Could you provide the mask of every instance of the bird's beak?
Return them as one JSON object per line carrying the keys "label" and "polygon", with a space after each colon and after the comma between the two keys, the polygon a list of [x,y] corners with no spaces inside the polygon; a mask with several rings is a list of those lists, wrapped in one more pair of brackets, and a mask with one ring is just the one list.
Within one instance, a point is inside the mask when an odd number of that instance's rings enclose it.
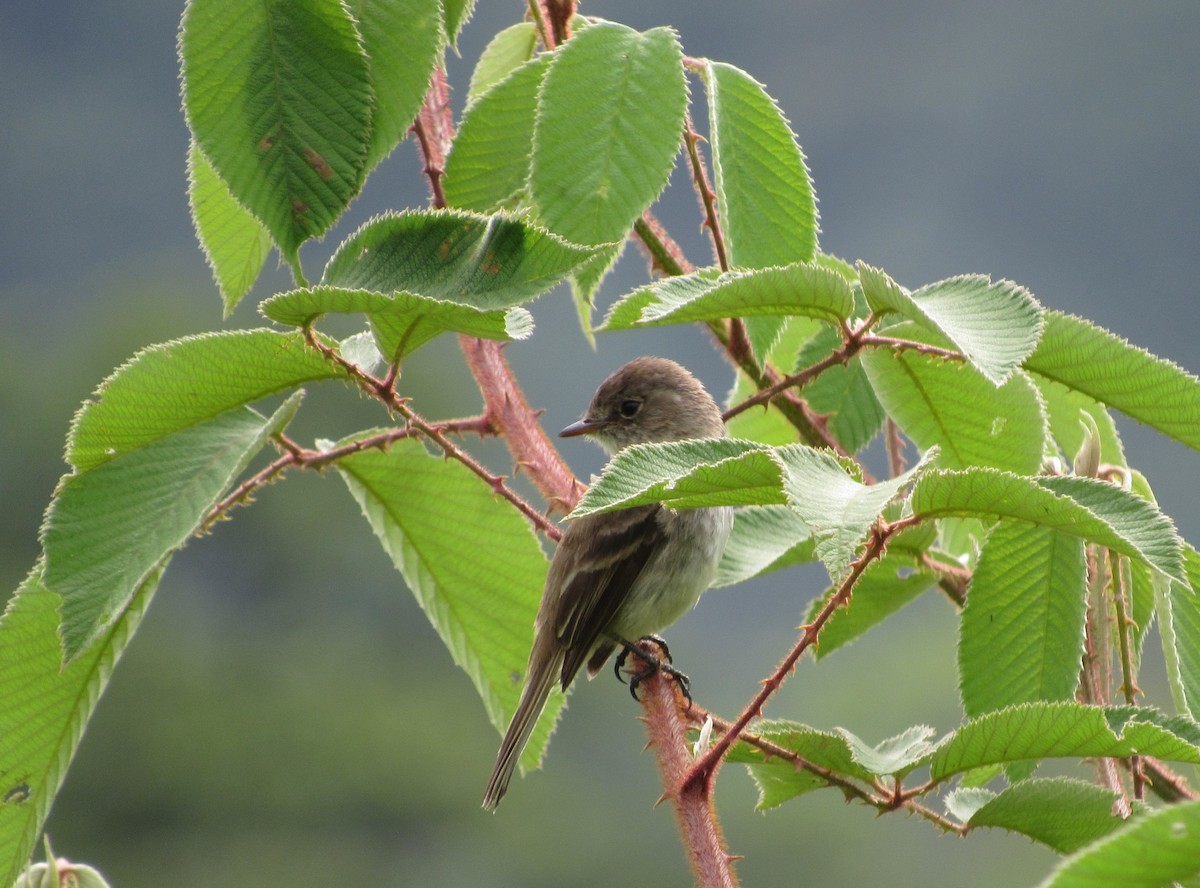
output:
{"label": "bird's beak", "polygon": [[565,428],[559,432],[559,437],[572,437],[590,434],[600,431],[607,427],[609,424],[608,420],[586,418]]}

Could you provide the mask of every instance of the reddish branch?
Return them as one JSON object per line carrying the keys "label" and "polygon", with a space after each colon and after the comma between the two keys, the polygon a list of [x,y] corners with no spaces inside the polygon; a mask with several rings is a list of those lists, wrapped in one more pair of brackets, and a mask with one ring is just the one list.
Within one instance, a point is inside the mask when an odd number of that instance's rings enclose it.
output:
{"label": "reddish branch", "polygon": [[733,868],[734,857],[728,854],[716,814],[711,780],[687,784],[684,779],[695,762],[687,740],[688,714],[676,681],[659,672],[639,684],[639,697],[646,715],[645,720],[649,737],[648,747],[654,751],[666,791],[660,800],[670,801],[676,816],[686,852],[698,886],[705,888],[734,888],[739,884]]}

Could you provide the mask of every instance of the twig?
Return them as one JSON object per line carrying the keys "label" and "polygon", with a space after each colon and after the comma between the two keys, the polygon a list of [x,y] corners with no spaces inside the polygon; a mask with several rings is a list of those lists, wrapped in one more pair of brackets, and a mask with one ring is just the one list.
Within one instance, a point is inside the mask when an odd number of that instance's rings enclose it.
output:
{"label": "twig", "polygon": [[802,636],[739,716],[717,743],[701,757],[686,777],[682,789],[693,783],[707,781],[733,742],[753,719],[761,716],[763,707],[769,699],[782,685],[803,653],[816,642],[819,632],[837,609],[849,601],[854,585],[868,566],[882,554],[889,538],[900,530],[913,524],[917,520],[914,516],[874,527],[864,551],[851,565],[848,573],[836,591],[810,624],[804,626]]}
{"label": "twig", "polygon": [[689,110],[685,117],[684,141],[692,170],[692,177],[705,217],[704,226],[708,228],[713,245],[715,258],[722,271],[727,271],[729,266],[723,233],[716,210],[715,194],[710,186],[706,169],[699,154],[698,142],[702,139],[695,131]]}
{"label": "twig", "polygon": [[[492,473],[467,452],[451,442],[439,424],[428,422],[408,405],[407,400],[398,395],[391,387],[346,359],[333,348],[325,344],[310,327],[305,329],[306,341],[329,361],[346,370],[353,380],[369,394],[379,399],[392,411],[401,415],[408,424],[438,446],[447,457],[455,459],[487,483],[496,494],[508,500],[538,529],[554,540],[561,539],[561,531],[547,518],[508,486],[503,476]],[[476,432],[496,434],[495,427],[491,416],[485,413]]]}

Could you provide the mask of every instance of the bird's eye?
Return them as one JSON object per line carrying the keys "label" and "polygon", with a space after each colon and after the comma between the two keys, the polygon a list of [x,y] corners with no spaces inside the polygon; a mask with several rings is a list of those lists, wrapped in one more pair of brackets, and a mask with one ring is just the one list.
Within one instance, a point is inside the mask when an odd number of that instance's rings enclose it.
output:
{"label": "bird's eye", "polygon": [[622,402],[620,406],[620,412],[623,417],[627,418],[631,418],[636,415],[640,408],[641,402],[634,399],[629,399]]}

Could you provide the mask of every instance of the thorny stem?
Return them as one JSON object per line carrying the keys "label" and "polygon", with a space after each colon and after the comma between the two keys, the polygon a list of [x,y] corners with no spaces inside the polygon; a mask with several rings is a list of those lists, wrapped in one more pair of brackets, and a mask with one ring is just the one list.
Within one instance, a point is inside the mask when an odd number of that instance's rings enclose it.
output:
{"label": "thorny stem", "polygon": [[[426,420],[409,406],[406,399],[399,396],[394,389],[346,359],[333,348],[322,341],[309,326],[304,329],[307,343],[323,355],[326,359],[344,369],[357,384],[369,394],[379,399],[392,411],[402,416],[408,424],[438,446],[447,457],[457,460],[488,484],[496,494],[508,500],[537,528],[556,540],[561,538],[561,531],[548,519],[507,485],[503,476],[493,474],[466,451],[452,443],[441,426]],[[486,412],[479,426],[494,434],[494,424]]]}
{"label": "thorny stem", "polygon": [[[733,868],[734,857],[728,854],[715,810],[711,781],[684,786],[683,779],[693,762],[692,752],[687,741],[687,723],[690,716],[676,680],[659,671],[639,684],[639,695],[649,736],[648,746],[654,751],[665,791],[659,801],[670,800],[697,885],[703,888],[736,888],[738,881]],[[657,650],[648,652],[660,656]]]}
{"label": "thorny stem", "polygon": [[[519,471],[524,470],[548,502],[551,510],[557,507],[569,510],[577,502],[581,492],[572,472],[545,434],[538,419],[539,413],[531,408],[501,351],[501,343],[460,335],[460,344],[484,400],[484,414],[492,421],[495,431],[504,438]],[[440,65],[436,70],[417,121],[421,126],[416,132],[433,192],[432,203],[436,209],[447,206],[440,185],[440,174],[455,134],[444,70]],[[545,0],[546,21],[551,21],[554,39],[569,34],[569,21],[575,5],[569,0]],[[509,499],[552,539],[558,540],[562,533],[543,516],[514,494]]]}
{"label": "thorny stem", "polygon": [[[200,532],[208,531],[215,522],[226,517],[233,508],[250,502],[255,492],[273,481],[286,470],[293,467],[319,470],[348,456],[370,449],[385,449],[396,441],[413,436],[414,428],[402,427],[367,436],[327,450],[313,450],[300,447],[281,433],[272,439],[283,452],[281,456],[244,481],[211,509],[201,524]],[[490,433],[490,425],[484,416],[439,422],[436,427],[442,433],[474,433],[482,436]]]}
{"label": "thorny stem", "polygon": [[801,637],[743,711],[717,743],[700,758],[685,779],[682,789],[693,783],[708,781],[732,744],[753,719],[761,716],[763,708],[769,699],[782,685],[803,653],[816,642],[822,628],[838,608],[848,603],[855,583],[870,564],[882,555],[891,536],[918,521],[915,516],[889,523],[882,523],[873,528],[864,551],[851,565],[848,573],[837,589],[811,623],[802,627],[803,631]]}
{"label": "thorny stem", "polygon": [[899,428],[895,421],[889,416],[885,421],[885,447],[888,459],[889,471],[892,478],[898,476],[906,470],[906,464],[904,454],[904,443],[900,433]]}
{"label": "thorny stem", "polygon": [[704,224],[709,230],[717,263],[722,271],[727,271],[729,266],[723,233],[716,210],[715,195],[709,183],[706,169],[699,154],[698,143],[702,138],[695,132],[689,110],[685,118],[684,141],[692,170],[692,175],[705,217]]}
{"label": "thorny stem", "polygon": [[[1121,690],[1128,704],[1133,705],[1140,690],[1136,685],[1134,676],[1132,635],[1134,627],[1127,608],[1127,592],[1129,588],[1129,567],[1127,558],[1112,550],[1108,550],[1113,589],[1112,597],[1114,608],[1122,674]],[[1129,760],[1134,798],[1140,801],[1145,798],[1145,776],[1139,755],[1133,754]]]}
{"label": "thorny stem", "polygon": [[[1087,547],[1088,603],[1085,636],[1085,649],[1080,690],[1086,703],[1103,707],[1111,702],[1112,672],[1112,649],[1110,637],[1110,603],[1109,580],[1106,562],[1093,545]],[[1117,768],[1117,759],[1101,757],[1094,760],[1099,783],[1117,796],[1113,807],[1114,813],[1124,818],[1130,817],[1131,811],[1124,784]]]}

